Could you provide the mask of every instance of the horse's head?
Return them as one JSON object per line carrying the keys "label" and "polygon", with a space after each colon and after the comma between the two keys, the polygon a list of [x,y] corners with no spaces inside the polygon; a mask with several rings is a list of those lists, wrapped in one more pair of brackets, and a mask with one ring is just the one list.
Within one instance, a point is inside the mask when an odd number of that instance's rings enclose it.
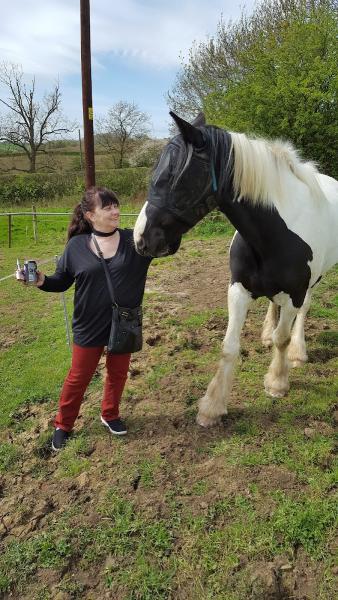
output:
{"label": "horse's head", "polygon": [[180,246],[182,235],[192,227],[217,205],[217,200],[215,194],[217,187],[215,175],[215,166],[213,161],[209,138],[203,114],[198,115],[192,125],[171,112],[173,118],[178,126],[180,133],[170,141],[164,149],[153,173],[147,200],[142,209],[136,222],[134,230],[134,238],[136,250],[141,254],[155,257],[164,256],[175,253]]}

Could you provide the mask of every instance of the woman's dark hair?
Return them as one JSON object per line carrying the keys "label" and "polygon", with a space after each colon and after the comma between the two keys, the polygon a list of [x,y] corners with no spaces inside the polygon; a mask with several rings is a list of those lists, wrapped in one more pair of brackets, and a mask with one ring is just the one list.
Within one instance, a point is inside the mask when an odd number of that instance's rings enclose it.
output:
{"label": "woman's dark hair", "polygon": [[103,187],[96,187],[92,186],[86,191],[80,203],[75,207],[70,224],[68,228],[68,240],[73,236],[86,233],[90,233],[92,230],[92,225],[85,217],[85,213],[88,211],[94,211],[99,204],[103,208],[112,204],[119,206],[119,200],[115,193]]}

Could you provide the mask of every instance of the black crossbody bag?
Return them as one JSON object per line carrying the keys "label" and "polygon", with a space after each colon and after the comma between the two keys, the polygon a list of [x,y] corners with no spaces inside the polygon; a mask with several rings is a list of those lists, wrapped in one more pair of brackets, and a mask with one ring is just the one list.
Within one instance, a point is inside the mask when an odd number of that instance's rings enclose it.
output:
{"label": "black crossbody bag", "polygon": [[102,252],[99,247],[94,235],[92,237],[105,272],[110,297],[112,304],[112,320],[111,329],[107,346],[107,352],[114,354],[122,354],[133,353],[141,350],[142,346],[142,307],[140,306],[133,308],[120,307],[116,302],[113,288],[109,271]]}

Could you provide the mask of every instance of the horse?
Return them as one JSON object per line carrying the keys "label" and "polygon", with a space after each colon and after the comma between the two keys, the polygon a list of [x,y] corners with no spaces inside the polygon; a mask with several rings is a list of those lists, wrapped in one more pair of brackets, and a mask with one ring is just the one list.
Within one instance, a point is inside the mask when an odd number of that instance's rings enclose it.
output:
{"label": "horse", "polygon": [[263,328],[262,338],[264,345],[274,345],[272,361],[264,378],[265,392],[273,397],[282,397],[289,392],[289,362],[300,365],[307,359],[304,335],[304,320],[310,305],[312,291],[326,271],[338,261],[338,181],[317,171],[315,164],[301,160],[296,150],[287,142],[250,137],[242,133],[229,132],[215,126],[206,125],[203,112],[191,123],[170,112],[180,132],[165,147],[153,172],[147,199],[138,216],[134,230],[134,241],[137,252],[143,255],[158,257],[175,253],[179,248],[182,236],[207,214],[217,207],[237,229],[230,246],[230,262],[231,278],[228,290],[228,324],[217,371],[198,405],[197,423],[204,427],[216,425],[227,412],[227,402],[231,392],[235,365],[240,349],[240,337],[251,301],[266,296],[270,302]]}

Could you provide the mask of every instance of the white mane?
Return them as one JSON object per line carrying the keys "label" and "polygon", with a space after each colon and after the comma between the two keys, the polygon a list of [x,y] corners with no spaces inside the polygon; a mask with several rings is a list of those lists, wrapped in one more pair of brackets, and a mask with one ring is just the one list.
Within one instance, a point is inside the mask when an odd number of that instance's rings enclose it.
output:
{"label": "white mane", "polygon": [[291,173],[310,188],[312,195],[321,201],[324,195],[317,180],[318,170],[313,162],[303,162],[298,155],[296,150],[288,143],[279,140],[269,141],[262,138],[250,139],[244,134],[235,133],[231,132],[233,155],[234,159],[233,174],[233,185],[238,200],[245,197],[256,203],[273,206],[276,201],[283,201],[287,193],[287,182]]}

